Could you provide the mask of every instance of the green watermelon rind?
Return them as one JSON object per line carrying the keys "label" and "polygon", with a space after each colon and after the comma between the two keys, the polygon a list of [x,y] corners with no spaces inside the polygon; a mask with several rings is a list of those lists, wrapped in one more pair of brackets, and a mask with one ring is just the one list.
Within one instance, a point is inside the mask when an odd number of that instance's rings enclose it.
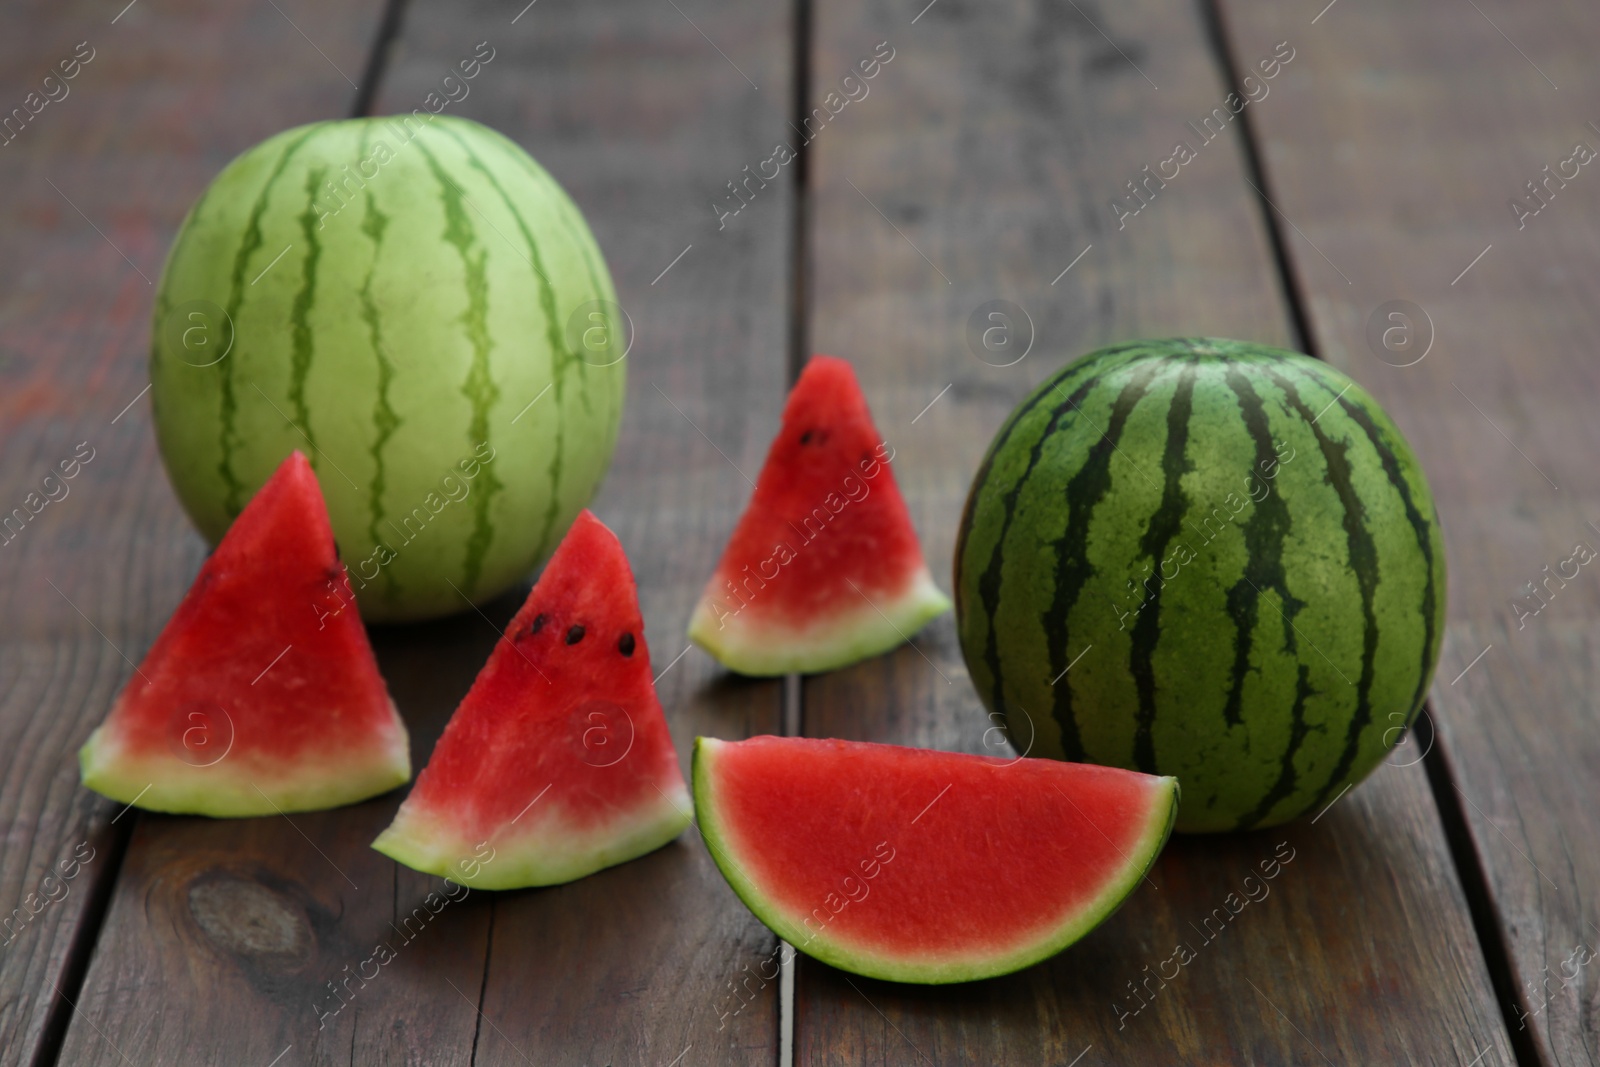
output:
{"label": "green watermelon rind", "polygon": [[[226,818],[243,818],[322,810],[356,803],[387,793],[411,780],[408,735],[392,702],[393,730],[383,748],[364,754],[344,753],[317,763],[300,761],[293,765],[252,761],[244,754],[224,756],[211,766],[195,766],[164,755],[146,761],[124,753],[105,725],[96,728],[78,753],[82,785],[112,800],[149,811]],[[116,721],[115,709],[107,721]]]}
{"label": "green watermelon rind", "polygon": [[[1273,826],[1314,813],[1379,767],[1420,711],[1436,669],[1447,611],[1445,541],[1423,470],[1398,427],[1361,386],[1337,368],[1307,356],[1249,342],[1193,337],[1133,341],[1090,352],[1048,377],[1005,419],[973,479],[955,544],[956,629],[971,680],[989,711],[1004,714],[1015,736],[1038,736],[1030,754],[1179,776],[1187,792],[1176,832],[1221,832]],[[1176,570],[1138,588],[1156,563]],[[1294,449],[1275,471],[1268,453]]]}
{"label": "green watermelon rind", "polygon": [[[506,590],[539,566],[602,481],[615,449],[626,388],[627,359],[590,356],[571,322],[587,307],[614,337],[627,336],[610,272],[580,208],[541,165],[506,137],[469,119],[421,114],[323,121],[282,131],[232,160],[191,207],[171,245],[156,294],[150,346],[151,402],[158,447],[181,505],[211,544],[290,449],[307,448],[326,485],[328,507],[366,621],[408,621],[451,614]],[[228,346],[222,356],[189,348],[192,341]]]}
{"label": "green watermelon rind", "polygon": [[1056,955],[1088,934],[1113,914],[1146,876],[1173,830],[1178,810],[1179,786],[1176,778],[1164,777],[1164,802],[1153,803],[1149,825],[1136,847],[1127,852],[1120,878],[1108,883],[1094,900],[1041,938],[988,959],[963,959],[940,964],[875,956],[832,942],[826,933],[812,933],[799,921],[789,917],[782,906],[765,896],[732,855],[727,833],[719,820],[709,766],[714,763],[716,750],[727,742],[697,736],[693,758],[692,777],[698,827],[711,856],[733,891],[766,927],[797,950],[838,969],[869,978],[915,984],[948,984],[986,979],[1016,972]]}
{"label": "green watermelon rind", "polygon": [[720,629],[706,599],[702,599],[692,616],[687,635],[728,669],[747,676],[764,677],[827,672],[886,653],[902,644],[932,620],[952,608],[951,601],[936,585],[924,567],[903,594],[885,602],[863,602],[850,606],[835,619],[816,619],[803,631],[752,622],[743,623],[734,614],[731,624]]}
{"label": "green watermelon rind", "polygon": [[[497,834],[484,842],[472,841],[447,829],[448,816],[442,813],[423,814],[403,806],[393,822],[371,844],[374,849],[408,867],[478,889],[503,890],[564,884],[651,853],[676,839],[693,820],[687,791],[681,783],[661,794],[660,803],[619,818],[603,828],[571,828],[566,834],[574,846],[568,852],[551,847],[551,819],[528,822],[526,850],[518,850],[518,838]],[[492,860],[484,861],[479,846],[485,843],[492,848]]]}

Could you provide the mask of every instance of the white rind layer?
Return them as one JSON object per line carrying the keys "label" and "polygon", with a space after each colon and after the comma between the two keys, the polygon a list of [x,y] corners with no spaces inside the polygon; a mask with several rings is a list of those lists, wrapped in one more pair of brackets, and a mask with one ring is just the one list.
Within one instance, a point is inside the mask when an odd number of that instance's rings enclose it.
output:
{"label": "white rind layer", "polygon": [[708,598],[702,598],[691,619],[688,635],[727,668],[748,676],[778,676],[794,673],[818,673],[839,668],[886,652],[905,642],[931,620],[952,606],[924,566],[913,578],[904,592],[892,599],[873,602],[864,594],[836,614],[805,627],[790,627],[747,610],[717,614]]}
{"label": "white rind layer", "polygon": [[728,743],[700,736],[696,741],[692,775],[699,829],[718,868],[738,896],[764,925],[799,951],[839,969],[870,978],[918,984],[943,984],[978,980],[1011,973],[1055,955],[1094,929],[1121,905],[1152,866],[1171,831],[1176,816],[1179,794],[1177,778],[1151,778],[1151,803],[1136,843],[1124,855],[1124,865],[1103,883],[1090,901],[1062,912],[1056,922],[1013,943],[935,956],[878,951],[829,933],[828,927],[817,933],[806,926],[807,914],[778,903],[773,894],[747,872],[760,866],[741,855],[723,817],[717,789],[717,756]]}
{"label": "white rind layer", "polygon": [[514,821],[483,840],[468,840],[445,812],[420,812],[411,804],[402,805],[393,823],[373,842],[373,848],[409,867],[475,888],[497,890],[563,884],[654,851],[676,838],[692,821],[691,802],[686,785],[678,778],[647,803],[601,826],[576,827],[565,817],[557,797],[544,797]]}
{"label": "white rind layer", "polygon": [[146,810],[217,817],[250,817],[326,809],[362,801],[405,784],[411,777],[407,732],[391,700],[389,706],[392,719],[384,737],[374,740],[372,750],[365,754],[344,750],[322,758],[268,759],[231,747],[210,763],[192,763],[173,753],[129,754],[114,731],[117,709],[94,731],[78,755],[83,784],[101,795]]}

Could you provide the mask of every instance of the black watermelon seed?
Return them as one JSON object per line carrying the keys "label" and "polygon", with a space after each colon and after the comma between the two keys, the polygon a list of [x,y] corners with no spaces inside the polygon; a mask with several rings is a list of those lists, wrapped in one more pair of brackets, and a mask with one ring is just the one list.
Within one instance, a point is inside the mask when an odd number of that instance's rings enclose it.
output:
{"label": "black watermelon seed", "polygon": [[630,633],[624,633],[619,640],[618,644],[618,648],[621,654],[627,657],[631,657],[635,649],[635,637]]}
{"label": "black watermelon seed", "polygon": [[545,614],[538,614],[532,622],[529,632],[530,634],[536,634],[541,630],[545,623],[547,618]]}
{"label": "black watermelon seed", "polygon": [[566,634],[566,644],[573,645],[581,641],[585,634],[585,628],[580,624],[571,627]]}
{"label": "black watermelon seed", "polygon": [[800,444],[804,445],[809,444],[812,436],[812,431],[808,430],[801,435]]}

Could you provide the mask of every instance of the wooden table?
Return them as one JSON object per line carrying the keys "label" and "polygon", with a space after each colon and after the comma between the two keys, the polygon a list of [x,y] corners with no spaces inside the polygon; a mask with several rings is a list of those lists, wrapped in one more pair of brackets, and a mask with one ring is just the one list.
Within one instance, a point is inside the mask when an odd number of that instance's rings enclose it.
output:
{"label": "wooden table", "polygon": [[[1529,585],[1580,542],[1600,547],[1600,427],[1590,409],[1600,390],[1600,176],[1585,167],[1532,201],[1525,186],[1600,137],[1600,7],[1482,0],[1295,2],[802,0],[786,5],[713,0],[260,2],[19,0],[0,11],[0,108],[21,107],[52,67],[78,53],[79,75],[0,149],[6,251],[0,279],[0,506],[19,504],[51,466],[86,442],[95,456],[70,489],[0,550],[0,911],[28,913],[0,954],[0,1059],[6,1064],[764,1064],[1362,1064],[1591,1064],[1600,1059],[1600,968],[1577,966],[1600,946],[1600,718],[1595,697],[1600,587],[1584,575],[1530,616]],[[954,988],[915,988],[857,979],[803,959],[784,980],[761,980],[775,942],[728,891],[694,833],[649,857],[561,888],[474,896],[449,910],[320,1029],[315,1005],[431,884],[366,847],[399,796],[315,815],[223,822],[129,812],[78,787],[75,754],[184,592],[205,552],[160,471],[144,389],[152,284],[183,211],[232,155],[281,128],[313,119],[408,110],[481,41],[496,55],[454,112],[492,124],[531,149],[590,218],[637,329],[622,442],[596,507],[633,558],[669,718],[686,765],[691,738],[789,731],[980,751],[986,727],[947,616],[898,652],[835,674],[762,683],[727,676],[680,635],[748,487],[796,369],[811,349],[847,355],[859,370],[931,559],[944,571],[970,473],[1005,412],[1063,361],[1111,340],[1182,333],[1233,336],[1302,348],[1344,369],[1382,400],[1424,459],[1447,531],[1449,630],[1426,718],[1385,766],[1314,820],[1254,834],[1174,840],[1127,906],[1061,957],[1011,977]],[[496,636],[481,617],[467,616],[373,635],[421,763]],[[1271,887],[1172,980],[1147,981],[1177,941],[1275,851],[1294,856]],[[1026,310],[1032,350],[1008,368],[979,360],[966,342],[969,316],[996,298]],[[733,216],[729,189],[804,127],[812,143]],[[31,914],[50,869],[77,859],[65,896]],[[1414,336],[1384,335],[1390,301],[1405,301]],[[840,81],[876,53],[878,75],[852,90]],[[1172,176],[1174,142],[1199,148]],[[518,598],[486,606],[503,623]],[[1225,114],[1232,86],[1251,102]]]}

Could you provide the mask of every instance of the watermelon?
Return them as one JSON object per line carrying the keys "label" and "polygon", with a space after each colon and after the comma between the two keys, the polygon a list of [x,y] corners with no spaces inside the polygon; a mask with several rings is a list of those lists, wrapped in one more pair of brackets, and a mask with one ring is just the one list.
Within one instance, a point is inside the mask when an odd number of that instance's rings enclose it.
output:
{"label": "watermelon", "polygon": [[604,260],[579,211],[552,178],[516,144],[476,122],[419,112],[414,115],[323,122],[288,130],[245,152],[226,167],[191,209],[172,247],[156,297],[151,362],[154,418],[161,454],[181,502],[203,535],[214,542],[288,452],[304,448],[318,472],[362,614],[369,620],[417,619],[458,611],[513,586],[542,561],[595,490],[612,456],[624,393],[626,328]]}
{"label": "watermelon", "polygon": [[654,687],[633,576],[616,536],[585,509],[578,517],[453,716],[409,796],[373,847],[408,866],[480,888],[501,889],[564,883],[650,852],[677,837],[691,820],[691,802]]}
{"label": "watermelon", "polygon": [[217,816],[252,816],[318,809],[351,803],[391,790],[411,777],[407,734],[382,680],[336,549],[317,479],[303,453],[292,452],[235,520],[103,722],[79,752],[83,784],[109,798],[151,810]]}
{"label": "watermelon", "polygon": [[1186,794],[1179,831],[1216,831],[1274,825],[1322,808],[1373,770],[1405,732],[1427,693],[1440,646],[1445,610],[1445,558],[1434,504],[1418,462],[1400,432],[1368,394],[1338,370],[1305,356],[1235,340],[1175,339],[1122,344],[1087,355],[1041,383],[1002,426],[974,479],[960,527],[955,564],[958,633],[971,678],[989,709],[1006,714],[1012,738],[1036,738],[1031,753],[1178,776]]}
{"label": "watermelon", "polygon": [[904,641],[951,605],[932,580],[890,465],[894,451],[876,430],[852,368],[842,359],[818,355],[809,361],[787,400],[779,433],[771,446],[753,494],[691,618],[688,635],[728,668],[747,675],[764,676],[827,671],[885,652]]}
{"label": "watermelon", "polygon": [[869,977],[920,983],[959,982],[1012,972],[1056,954],[1104,921],[1138,885],[1169,835],[1178,797],[1176,781],[1112,768],[1037,760],[1008,760],[870,743],[761,736],[737,743],[697,738],[692,775],[701,834],[724,877],[760,920],[797,949],[838,968]]}

